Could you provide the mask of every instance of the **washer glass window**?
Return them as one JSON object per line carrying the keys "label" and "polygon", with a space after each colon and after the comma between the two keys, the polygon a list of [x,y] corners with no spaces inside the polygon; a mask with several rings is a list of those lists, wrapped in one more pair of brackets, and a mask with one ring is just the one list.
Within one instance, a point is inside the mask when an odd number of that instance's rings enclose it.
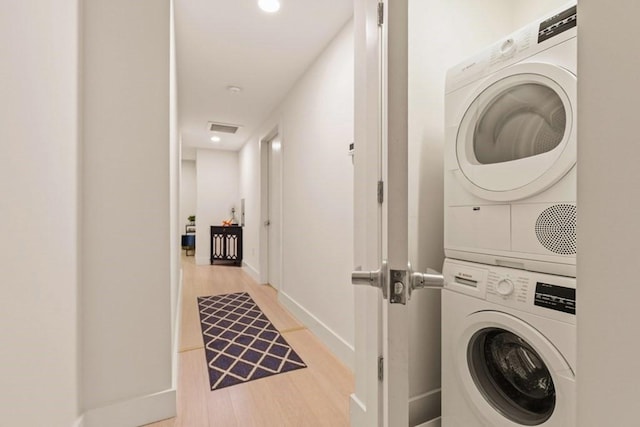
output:
{"label": "washer glass window", "polygon": [[550,418],[553,413],[556,402],[556,392],[551,374],[536,350],[523,339],[511,332],[500,328],[485,328],[475,333],[470,341],[468,348],[467,359],[471,374],[476,386],[490,404],[504,416],[512,421],[521,425],[533,426],[541,424]]}
{"label": "washer glass window", "polygon": [[493,164],[511,161],[533,156],[550,151],[559,145],[564,136],[567,116],[562,100],[554,90],[544,84],[529,82],[508,87],[487,101],[482,94],[474,103],[488,102],[486,106],[480,111],[473,135],[473,147],[476,160],[481,164]]}

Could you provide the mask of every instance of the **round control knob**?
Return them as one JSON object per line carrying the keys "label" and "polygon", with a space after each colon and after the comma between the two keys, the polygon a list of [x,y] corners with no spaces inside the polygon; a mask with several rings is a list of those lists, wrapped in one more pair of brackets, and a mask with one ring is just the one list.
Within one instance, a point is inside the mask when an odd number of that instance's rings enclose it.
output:
{"label": "round control knob", "polygon": [[509,279],[503,279],[498,282],[496,291],[501,295],[505,297],[511,295],[513,293],[515,288],[513,282]]}

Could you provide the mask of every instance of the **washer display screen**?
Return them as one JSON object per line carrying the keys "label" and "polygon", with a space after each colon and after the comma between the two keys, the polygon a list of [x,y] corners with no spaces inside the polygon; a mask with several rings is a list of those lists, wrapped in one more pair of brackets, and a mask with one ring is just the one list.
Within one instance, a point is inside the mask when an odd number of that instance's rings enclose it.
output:
{"label": "washer display screen", "polygon": [[556,285],[541,282],[537,282],[535,296],[534,305],[575,315],[576,313],[576,289],[564,287]]}

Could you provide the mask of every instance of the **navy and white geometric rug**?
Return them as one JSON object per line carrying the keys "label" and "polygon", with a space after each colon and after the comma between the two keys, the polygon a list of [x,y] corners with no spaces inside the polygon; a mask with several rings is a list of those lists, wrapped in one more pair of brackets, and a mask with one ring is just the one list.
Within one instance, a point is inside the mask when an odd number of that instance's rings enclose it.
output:
{"label": "navy and white geometric rug", "polygon": [[305,364],[246,292],[203,297],[198,297],[199,312],[208,367],[211,391],[244,382],[306,367]]}

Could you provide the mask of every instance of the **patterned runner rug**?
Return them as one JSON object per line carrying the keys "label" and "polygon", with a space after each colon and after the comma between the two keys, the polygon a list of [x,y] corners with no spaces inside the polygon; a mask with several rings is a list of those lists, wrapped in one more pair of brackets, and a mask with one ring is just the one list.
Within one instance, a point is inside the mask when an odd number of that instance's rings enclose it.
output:
{"label": "patterned runner rug", "polygon": [[306,367],[306,365],[267,318],[247,292],[203,297],[198,297],[199,312],[208,367],[211,390],[219,389],[236,384]]}

